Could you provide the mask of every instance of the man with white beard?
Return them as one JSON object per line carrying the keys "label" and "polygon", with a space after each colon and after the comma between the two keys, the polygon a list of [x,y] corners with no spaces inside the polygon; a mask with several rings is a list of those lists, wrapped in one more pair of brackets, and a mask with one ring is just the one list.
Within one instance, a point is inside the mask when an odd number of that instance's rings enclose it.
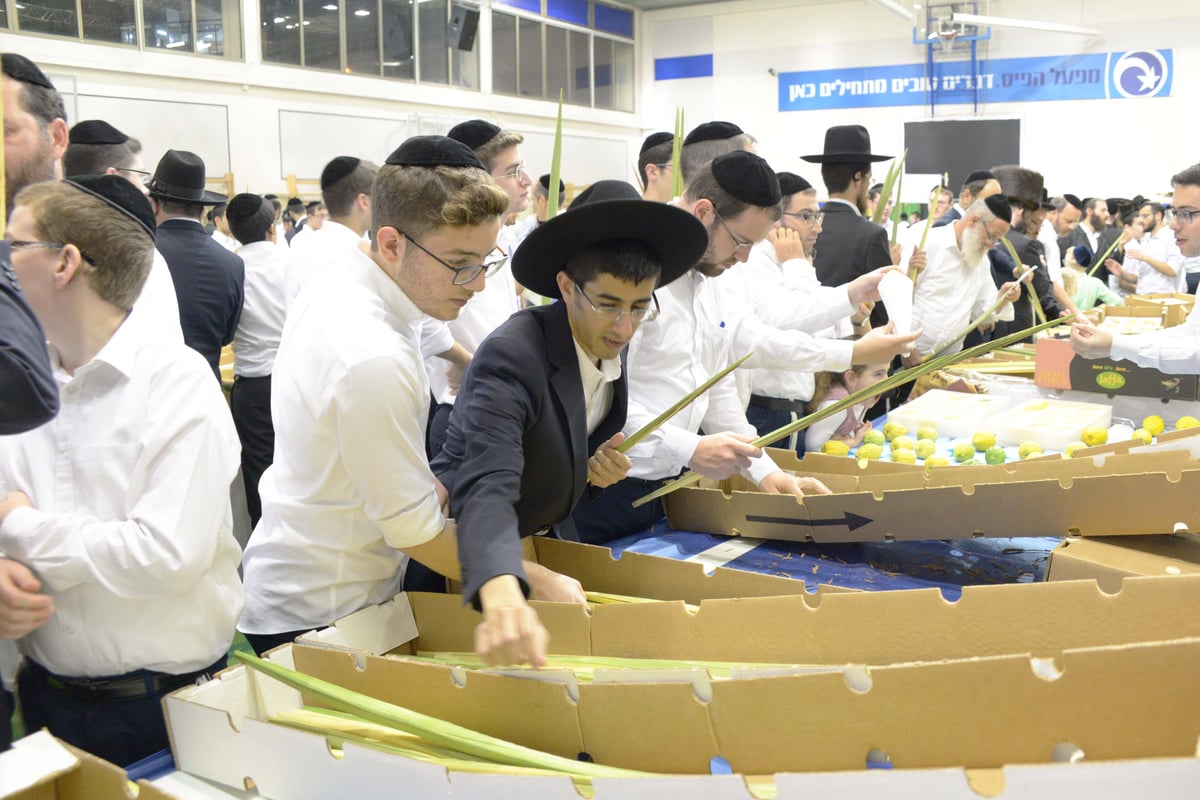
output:
{"label": "man with white beard", "polygon": [[[1015,280],[996,289],[986,257],[987,250],[1002,238],[1010,227],[1011,214],[1008,197],[994,194],[969,206],[964,217],[950,224],[932,229],[927,240],[927,265],[916,281],[913,303],[913,328],[924,331],[916,343],[916,351],[924,358],[947,344],[947,353],[957,352],[962,346],[961,341],[946,342],[1003,296],[1009,301],[995,314],[995,319],[1009,320],[1013,318],[1012,300],[1019,296],[1020,286]],[[910,361],[919,362],[915,352]]]}

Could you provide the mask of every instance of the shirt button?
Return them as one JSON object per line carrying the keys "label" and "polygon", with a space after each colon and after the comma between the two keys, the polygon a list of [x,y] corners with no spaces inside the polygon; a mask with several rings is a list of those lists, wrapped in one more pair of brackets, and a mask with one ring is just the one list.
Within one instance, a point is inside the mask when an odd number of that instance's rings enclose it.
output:
{"label": "shirt button", "polygon": [[76,391],[76,386],[73,384],[71,384],[66,387],[66,394],[74,394]]}
{"label": "shirt button", "polygon": [[67,442],[61,441],[58,445],[58,450],[60,453],[64,453],[68,452],[69,446]]}

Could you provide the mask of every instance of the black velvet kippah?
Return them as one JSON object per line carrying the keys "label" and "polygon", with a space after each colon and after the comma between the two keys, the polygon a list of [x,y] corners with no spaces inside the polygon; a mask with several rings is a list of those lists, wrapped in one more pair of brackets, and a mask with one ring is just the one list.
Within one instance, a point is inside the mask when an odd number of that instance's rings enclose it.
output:
{"label": "black velvet kippah", "polygon": [[1076,208],[1082,210],[1083,206],[1083,203],[1079,197],[1069,193],[1062,196],[1067,202],[1067,203]]}
{"label": "black velvet kippah", "polygon": [[485,169],[482,163],[468,145],[458,140],[444,136],[432,135],[412,136],[399,146],[386,160],[385,164],[412,167],[471,167]]}
{"label": "black velvet kippah", "polygon": [[673,141],[674,135],[668,132],[655,132],[646,137],[639,151],[639,156],[644,153],[649,149],[664,143]]}
{"label": "black velvet kippah", "polygon": [[687,135],[683,143],[684,146],[704,141],[726,139],[744,133],[740,127],[732,123],[724,121],[713,121],[700,124]]}
{"label": "black velvet kippah", "polygon": [[69,176],[64,182],[104,202],[111,207],[131,218],[143,227],[153,241],[156,237],[156,219],[154,211],[147,197],[129,181],[117,175],[104,174],[104,175]]}
{"label": "black velvet kippah", "polygon": [[237,195],[228,202],[226,210],[226,217],[232,221],[243,221],[250,218],[260,211],[263,205],[270,202],[263,197],[252,193],[242,193]]}
{"label": "black velvet kippah", "polygon": [[323,192],[354,171],[362,161],[358,158],[347,156],[339,156],[330,161],[323,169],[320,179],[320,185]]}
{"label": "black velvet kippah", "polygon": [[[548,193],[550,186],[550,174],[544,174],[539,179],[539,183]],[[560,178],[559,181],[559,193],[565,193],[566,189],[564,181]]]}
{"label": "black velvet kippah", "polygon": [[123,144],[129,140],[128,136],[104,120],[86,120],[78,123],[69,130],[69,144],[100,145],[116,145]]}
{"label": "black velvet kippah", "polygon": [[1012,218],[1011,201],[1008,195],[998,194],[987,197],[984,201],[989,209],[997,218],[1002,220],[1011,224]]}
{"label": "black velvet kippah", "polygon": [[304,201],[298,197],[291,197],[287,202],[286,206],[289,211],[301,212],[305,206]]}
{"label": "black velvet kippah", "polygon": [[764,159],[754,154],[740,150],[718,156],[710,163],[713,175],[719,185],[734,198],[757,207],[769,207],[778,203],[782,196],[779,181],[775,173]]}
{"label": "black velvet kippah", "polygon": [[964,181],[964,185],[980,181],[995,180],[996,176],[991,171],[985,170],[976,170],[969,174]]}
{"label": "black velvet kippah", "polygon": [[3,74],[11,79],[51,90],[56,90],[56,88],[36,64],[24,56],[13,53],[4,53],[0,58]]}
{"label": "black velvet kippah", "polygon": [[502,131],[499,127],[492,123],[479,119],[473,119],[458,124],[451,128],[447,134],[448,137],[464,144],[474,151],[486,144],[498,135]]}
{"label": "black velvet kippah", "polygon": [[788,172],[778,172],[777,176],[782,196],[789,196],[801,192],[812,189],[812,185],[804,178],[794,173]]}

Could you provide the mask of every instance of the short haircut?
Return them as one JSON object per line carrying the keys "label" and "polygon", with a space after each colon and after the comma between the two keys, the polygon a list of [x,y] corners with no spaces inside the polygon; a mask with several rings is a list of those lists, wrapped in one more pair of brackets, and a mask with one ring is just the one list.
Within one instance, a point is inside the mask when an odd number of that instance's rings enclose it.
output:
{"label": "short haircut", "polygon": [[510,199],[488,174],[474,167],[408,167],[396,165],[385,165],[379,169],[372,191],[372,242],[378,242],[378,231],[383,227],[391,227],[416,239],[444,226],[461,227],[478,226],[506,214]]}
{"label": "short haircut", "polygon": [[[92,144],[70,143],[62,159],[63,173],[67,176],[104,174],[109,167],[119,170],[127,169],[133,164],[137,150],[130,150],[129,143],[137,140],[130,140],[119,144]],[[138,151],[141,143],[137,143]]]}
{"label": "short haircut", "polygon": [[215,221],[216,218],[221,217],[226,217],[227,207],[227,203],[221,203],[211,207],[207,214],[207,219],[211,222]]}
{"label": "short haircut", "polygon": [[1098,198],[1091,198],[1087,201],[1086,210],[1095,210],[1101,206],[1107,209],[1107,203],[1105,199],[1096,197]]}
{"label": "short haircut", "polygon": [[323,189],[322,194],[325,206],[332,217],[346,217],[351,211],[355,201],[360,194],[370,195],[374,181],[379,169],[378,165],[368,161],[360,161],[356,168],[327,188]]}
{"label": "short haircut", "polygon": [[1171,180],[1173,188],[1180,185],[1195,186],[1200,186],[1200,162],[1174,175]]}
{"label": "short haircut", "polygon": [[283,208],[283,206],[277,196],[271,195],[267,195],[266,198],[273,205],[275,216],[278,217]]}
{"label": "short haircut", "polygon": [[1050,199],[1050,204],[1055,212],[1061,213],[1068,207],[1072,205],[1065,197],[1057,196]]}
{"label": "short haircut", "polygon": [[180,216],[199,220],[203,220],[204,210],[204,204],[158,197],[153,197],[157,202],[162,213],[169,216]]}
{"label": "short haircut", "polygon": [[870,164],[866,162],[857,163],[826,163],[821,166],[822,178],[829,193],[844,193],[848,188],[856,173],[862,173],[865,177],[870,171]]}
{"label": "short haircut", "polygon": [[38,122],[40,129],[44,131],[50,123],[57,119],[68,120],[63,100],[58,91],[17,80],[20,87],[19,99],[21,108],[35,118]]}
{"label": "short haircut", "polygon": [[524,143],[524,138],[521,133],[503,130],[500,133],[474,151],[476,155],[489,171],[495,167],[494,160],[499,154],[508,149]]}
{"label": "short haircut", "polygon": [[241,218],[227,217],[230,230],[234,237],[244,245],[256,242],[265,241],[268,233],[274,226],[274,207],[273,202],[265,199],[258,211],[248,217]]}
{"label": "short haircut", "polygon": [[680,163],[684,184],[689,183],[698,176],[700,169],[709,163],[718,156],[740,150],[746,150],[748,146],[758,141],[748,133],[741,133],[725,139],[715,139],[696,142],[681,147]]}
{"label": "short haircut", "polygon": [[[535,198],[545,199],[549,199],[549,191],[546,187],[542,185],[540,181],[536,181],[533,185],[533,189]],[[565,190],[558,193],[558,203],[560,208],[564,205],[566,196]]]}
{"label": "short haircut", "polygon": [[95,263],[83,263],[80,271],[93,291],[102,299],[121,309],[130,310],[141,293],[153,261],[154,241],[144,227],[129,215],[115,209],[106,202],[67,183],[48,181],[27,186],[16,195],[15,202],[30,209],[37,237],[42,241],[72,243]]}
{"label": "short haircut", "polygon": [[1139,212],[1141,208],[1150,207],[1152,214],[1163,215],[1165,214],[1165,208],[1161,203],[1149,202],[1142,203],[1139,209]]}
{"label": "short haircut", "polygon": [[[687,184],[684,194],[684,201],[691,204],[701,199],[708,199],[718,214],[725,219],[733,219],[753,206],[734,197],[721,187],[712,173],[711,162],[701,167],[699,173]],[[768,208],[773,220],[777,221],[782,217],[782,201]]]}
{"label": "short haircut", "polygon": [[869,188],[868,195],[871,200],[877,200],[881,195],[883,187],[883,183],[876,183]]}
{"label": "short haircut", "polygon": [[659,164],[670,163],[673,156],[674,140],[670,139],[647,149],[640,154],[638,160],[638,178],[643,191],[647,188],[646,166],[650,164]]}
{"label": "short haircut", "polygon": [[815,200],[816,194],[816,190],[813,186],[788,195],[784,195],[782,196],[780,205],[781,211],[787,208],[796,196],[811,195]]}
{"label": "short haircut", "polygon": [[624,283],[636,284],[658,276],[661,271],[661,264],[650,247],[642,242],[631,240],[616,240],[596,243],[576,252],[566,263],[564,270],[575,283],[583,285],[603,274],[610,275]]}
{"label": "short haircut", "polygon": [[985,178],[983,179],[967,182],[962,185],[962,191],[967,192],[971,198],[977,198],[991,180],[995,178]]}

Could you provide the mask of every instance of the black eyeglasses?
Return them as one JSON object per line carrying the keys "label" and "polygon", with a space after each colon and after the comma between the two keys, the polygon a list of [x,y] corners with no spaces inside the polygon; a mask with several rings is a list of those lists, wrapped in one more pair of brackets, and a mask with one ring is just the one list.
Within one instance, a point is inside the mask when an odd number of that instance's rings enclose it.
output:
{"label": "black eyeglasses", "polygon": [[811,224],[814,222],[822,225],[824,217],[824,213],[808,211],[796,212],[782,212],[784,216],[796,217],[806,224]]}
{"label": "black eyeglasses", "polygon": [[[68,243],[61,243],[34,241],[10,239],[5,240],[13,252],[31,249],[53,249],[60,250],[66,247]],[[79,248],[81,258],[88,263],[94,266],[96,265],[95,260]]]}
{"label": "black eyeglasses", "polygon": [[452,266],[441,258],[427,249],[406,233],[401,232],[405,238],[420,250],[454,273],[452,284],[460,286],[469,284],[478,278],[481,273],[490,278],[497,273],[509,259],[507,255],[495,260],[486,262],[484,264],[459,267]]}
{"label": "black eyeglasses", "polygon": [[627,315],[635,322],[639,323],[655,319],[660,313],[657,298],[652,294],[651,299],[654,304],[654,308],[646,307],[629,309],[622,305],[610,304],[596,305],[587,294],[582,285],[577,282],[573,281],[588,304],[597,315],[614,324],[618,322]]}
{"label": "black eyeglasses", "polygon": [[1167,220],[1170,221],[1171,219],[1178,220],[1181,226],[1190,225],[1200,213],[1200,210],[1176,208],[1167,211]]}
{"label": "black eyeglasses", "polygon": [[118,172],[128,174],[132,176],[142,185],[148,185],[153,177],[149,171],[127,168],[117,168]]}
{"label": "black eyeglasses", "polygon": [[735,254],[739,250],[744,250],[748,251],[753,248],[755,242],[749,241],[742,239],[733,233],[714,206],[713,212],[717,219],[728,234],[735,245],[734,250]]}

